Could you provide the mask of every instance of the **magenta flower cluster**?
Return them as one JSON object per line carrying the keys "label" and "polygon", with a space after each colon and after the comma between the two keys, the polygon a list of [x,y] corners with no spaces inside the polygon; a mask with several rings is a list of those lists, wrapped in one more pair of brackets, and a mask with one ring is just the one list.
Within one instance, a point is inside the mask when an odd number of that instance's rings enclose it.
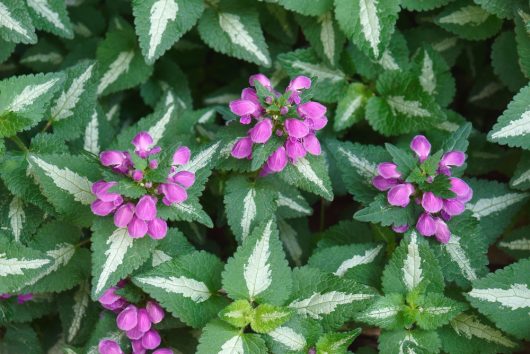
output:
{"label": "magenta flower cluster", "polygon": [[[266,144],[274,133],[284,139],[284,143],[269,156],[262,170],[262,174],[280,172],[285,168],[288,162],[294,163],[308,154],[321,155],[321,146],[315,134],[327,124],[326,107],[319,103],[310,101],[302,103],[301,93],[311,87],[311,80],[304,76],[299,76],[291,80],[283,95],[272,87],[270,80],[263,73],[250,76],[249,82],[251,87],[242,90],[241,98],[230,102],[230,108],[233,113],[240,117],[240,123],[247,125],[253,125],[248,131],[248,136],[238,139],[232,149],[232,156],[239,159],[252,159],[252,149],[254,144]],[[269,95],[261,102],[256,89],[257,82],[267,90]]]}
{"label": "magenta flower cluster", "polygon": [[[145,354],[147,350],[154,350],[153,354],[173,354],[172,350],[168,348],[158,348],[161,342],[161,338],[158,332],[153,326],[161,322],[165,315],[163,308],[153,301],[147,301],[145,308],[139,308],[133,304],[129,304],[125,299],[116,293],[116,290],[123,286],[125,282],[121,281],[117,286],[109,288],[105,292],[99,299],[99,301],[103,307],[117,313],[116,323],[118,328],[124,332],[131,342],[132,350],[134,354]],[[108,339],[104,339],[99,342],[98,348],[100,354],[122,354],[124,353],[119,345],[116,341]]]}
{"label": "magenta flower cluster", "polygon": [[118,183],[101,180],[93,184],[92,191],[97,198],[91,205],[91,209],[94,214],[101,216],[106,216],[114,213],[114,224],[121,228],[127,228],[130,236],[134,238],[143,238],[146,234],[155,239],[163,239],[167,232],[167,225],[166,221],[157,216],[157,206],[158,198],[162,196],[162,203],[168,206],[184,202],[188,197],[186,190],[195,183],[195,175],[191,171],[177,170],[177,166],[181,166],[188,163],[191,153],[189,148],[184,146],[180,147],[174,152],[171,167],[165,183],[154,183],[145,179],[147,170],[157,170],[159,164],[156,156],[162,149],[158,146],[154,146],[152,137],[146,132],[141,132],[131,141],[135,148],[134,153],[145,162],[140,166],[136,166],[130,152],[114,150],[105,151],[100,154],[100,161],[103,166],[110,167],[114,172],[128,176],[136,183],[146,189],[150,193],[140,197],[137,201],[129,200],[118,193],[108,191]]}
{"label": "magenta flower cluster", "polygon": [[[449,176],[450,189],[456,197],[450,198],[443,198],[430,191],[423,191],[416,185],[404,181],[397,165],[391,162],[380,163],[377,167],[378,175],[372,179],[372,183],[379,191],[387,191],[387,200],[390,205],[404,208],[408,206],[412,197],[421,206],[423,210],[416,223],[416,228],[421,235],[429,237],[434,235],[439,242],[446,243],[450,240],[451,233],[446,222],[465,211],[465,204],[472,199],[473,191],[466,182],[459,178],[451,176],[451,168],[462,166],[466,158],[463,151],[449,151],[443,155],[438,165],[436,175],[441,174]],[[430,157],[431,145],[425,136],[419,135],[412,139],[410,147],[417,156],[421,164]],[[409,225],[394,225],[393,229],[397,232],[404,232],[409,229]],[[436,176],[426,176],[426,182],[431,183]]]}
{"label": "magenta flower cluster", "polygon": [[[19,304],[22,304],[29,301],[33,299],[33,297],[32,293],[28,293],[26,294],[21,294],[16,296],[18,305]],[[8,299],[12,297],[12,295],[5,293],[7,294],[0,294],[0,300],[4,300]]]}

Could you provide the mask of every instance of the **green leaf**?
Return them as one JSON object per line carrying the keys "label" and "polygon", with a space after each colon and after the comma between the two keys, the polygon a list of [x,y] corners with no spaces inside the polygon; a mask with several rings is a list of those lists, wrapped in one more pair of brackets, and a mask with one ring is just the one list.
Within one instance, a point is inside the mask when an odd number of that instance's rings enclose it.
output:
{"label": "green leaf", "polygon": [[311,156],[313,155],[298,159],[294,164],[288,164],[284,171],[280,175],[281,178],[288,183],[301,189],[318,195],[327,200],[333,200],[333,192],[326,162],[324,156]]}
{"label": "green leaf", "polygon": [[16,325],[11,325],[6,328],[2,341],[0,343],[0,353],[18,353],[29,352],[37,354],[45,353],[44,352],[36,332],[29,324],[20,324]]}
{"label": "green leaf", "polygon": [[145,81],[151,75],[153,68],[147,65],[144,60],[137,45],[135,33],[128,25],[124,25],[121,30],[117,30],[108,32],[104,40],[99,44],[96,57],[97,59],[101,76],[97,89],[97,95],[106,95],[134,87]]}
{"label": "green leaf", "polygon": [[133,282],[158,301],[167,310],[187,324],[195,328],[200,328],[217,315],[220,310],[228,304],[228,300],[217,293],[221,288],[221,272],[224,264],[215,256],[204,252],[193,252],[164,263],[145,273],[137,274],[133,277]]}
{"label": "green leaf", "polygon": [[428,128],[445,120],[445,115],[432,96],[424,92],[419,80],[416,76],[409,72],[389,71],[380,75],[376,85],[377,91],[380,96],[375,96],[369,99],[366,108],[366,116],[370,125],[377,131],[387,136],[408,133]]}
{"label": "green leaf", "polygon": [[488,138],[489,141],[498,143],[502,145],[508,145],[512,147],[520,147],[524,149],[530,150],[530,143],[528,138],[530,135],[530,110],[528,107],[528,101],[530,98],[530,84],[522,88],[509,104],[507,108],[489,133]]}
{"label": "green leaf", "polygon": [[365,222],[379,223],[383,226],[388,226],[395,225],[393,226],[410,225],[415,223],[414,207],[411,205],[405,208],[390,205],[387,201],[385,195],[381,194],[372,201],[368,206],[358,211],[354,215],[354,219]]}
{"label": "green leaf", "polygon": [[530,339],[530,318],[529,314],[530,304],[530,281],[527,276],[530,271],[530,259],[520,261],[488,275],[484,278],[474,281],[472,290],[466,295],[472,306],[476,308],[483,314],[495,323],[498,327],[520,339]]}
{"label": "green leaf", "polygon": [[29,322],[43,317],[52,313],[56,310],[53,296],[46,294],[39,294],[32,297],[31,301],[27,301],[22,304],[18,303],[17,296],[13,296],[0,302],[0,323],[4,326],[7,324],[15,324]]}
{"label": "green leaf", "polygon": [[276,197],[277,215],[279,215],[285,219],[296,218],[313,215],[313,210],[307,201],[297,189],[286,186],[280,179],[274,186],[277,190],[277,199]]}
{"label": "green leaf", "polygon": [[125,278],[147,261],[150,257],[153,249],[155,246],[155,241],[148,237],[137,239],[133,239],[128,233],[127,229],[119,228],[115,227],[111,218],[100,218],[93,224],[92,245],[92,297],[95,301],[102,295],[105,290],[114,285],[120,280]]}
{"label": "green leaf", "polygon": [[65,2],[61,0],[48,0],[44,1],[40,0],[28,0],[26,4],[34,24],[37,29],[46,31],[68,39],[73,39],[74,37],[73,29],[67,11]]}
{"label": "green leaf", "polygon": [[379,351],[386,354],[417,353],[439,353],[441,345],[441,341],[436,332],[430,331],[424,331],[419,329],[417,330],[402,330],[382,332],[378,340],[379,345],[378,346]]}
{"label": "green leaf", "polygon": [[350,127],[364,118],[364,107],[368,98],[372,95],[366,86],[360,83],[354,83],[349,86],[347,91],[343,97],[339,100],[335,114],[333,125],[334,131],[340,131]]}
{"label": "green leaf", "polygon": [[418,159],[409,152],[401,149],[391,144],[387,143],[386,142],[385,147],[388,152],[392,157],[392,161],[398,166],[397,169],[402,175],[405,179],[414,168],[418,165]]}
{"label": "green leaf", "polygon": [[189,30],[193,27],[201,15],[204,9],[204,5],[202,1],[198,0],[187,1],[177,0],[157,0],[141,1],[137,0],[133,2],[133,11],[135,19],[136,31],[139,38],[141,48],[147,63],[152,64],[167,50]]}
{"label": "green leaf", "polygon": [[417,310],[416,322],[419,327],[426,330],[433,330],[446,324],[456,316],[468,308],[468,307],[465,303],[459,302],[444,296],[444,295],[436,293],[428,293],[418,301]]}
{"label": "green leaf", "polygon": [[320,337],[316,345],[317,352],[323,354],[328,354],[337,353],[335,354],[347,353],[348,348],[353,340],[361,333],[361,328],[356,329],[351,331],[345,332],[328,333]]}
{"label": "green leaf", "polygon": [[512,19],[514,16],[514,11],[519,1],[511,0],[506,1],[502,0],[473,0],[476,4],[480,5],[483,9],[492,14],[502,19]]}
{"label": "green leaf", "polygon": [[277,2],[284,7],[289,10],[308,16],[317,16],[322,15],[328,11],[332,9],[333,4],[333,0],[315,0],[310,3],[306,1],[302,0],[278,0]]}
{"label": "green leaf", "polygon": [[512,219],[523,206],[530,196],[529,192],[518,192],[510,190],[506,184],[501,183],[494,181],[471,179],[468,183],[473,190],[473,198],[466,205],[466,209],[472,212],[472,215],[479,221],[481,228],[481,236],[488,244],[492,244],[511,223]]}
{"label": "green leaf", "polygon": [[216,51],[266,67],[271,67],[271,58],[259,23],[257,11],[251,7],[243,7],[235,5],[226,7],[212,8],[207,8],[199,21],[198,27],[199,33],[204,42]]}
{"label": "green leaf", "polygon": [[515,35],[513,31],[503,31],[496,39],[492,46],[491,58],[493,70],[503,84],[512,92],[518,92],[521,88],[527,84],[528,80],[523,74],[520,64],[519,66],[520,59],[518,55]]}
{"label": "green leaf", "polygon": [[37,41],[37,37],[35,33],[35,29],[24,2],[16,0],[2,0],[0,3],[0,16],[2,20],[0,23],[0,34],[3,39],[9,42],[31,44],[35,44]]}
{"label": "green leaf", "polygon": [[264,337],[268,346],[273,353],[284,354],[296,354],[305,352],[316,343],[322,330],[317,321],[309,319],[304,319],[299,316],[292,316],[291,320],[270,332]]}
{"label": "green leaf", "polygon": [[510,181],[510,187],[520,190],[526,190],[530,189],[530,152],[526,151],[523,151],[522,155]]}
{"label": "green leaf", "polygon": [[265,220],[270,219],[276,209],[274,188],[265,180],[259,179],[253,182],[242,176],[234,176],[229,179],[226,184],[226,191],[224,201],[226,208],[228,222],[233,232],[240,241],[244,241],[250,234],[256,225]]}
{"label": "green leaf", "polygon": [[339,0],[335,0],[335,12],[337,20],[341,28],[352,41],[358,47],[366,54],[375,59],[379,59],[390,41],[398,16],[400,9],[398,0],[384,0],[376,2]]}
{"label": "green leaf", "polygon": [[0,97],[0,137],[4,137],[13,135],[20,131],[26,130],[34,126],[41,121],[46,110],[54,93],[61,88],[64,80],[64,75],[60,73],[52,73],[48,74],[28,75],[12,77],[0,82],[0,91],[2,94]]}
{"label": "green leaf", "polygon": [[256,171],[262,167],[269,157],[273,153],[281,146],[283,145],[283,141],[274,134],[267,143],[263,144],[254,144],[257,145],[252,152],[252,157],[250,169],[252,171]]}
{"label": "green leaf", "polygon": [[401,5],[405,8],[409,10],[416,11],[425,11],[432,10],[439,7],[443,6],[451,2],[453,0],[403,0]]}
{"label": "green leaf", "polygon": [[86,127],[90,120],[94,114],[96,103],[96,81],[97,75],[95,62],[91,61],[86,61],[69,68],[65,72],[67,78],[63,89],[60,95],[56,98],[51,106],[48,120],[52,122],[54,133],[63,138],[69,140],[75,139],[83,133],[82,128]]}
{"label": "green leaf", "polygon": [[414,230],[408,232],[398,248],[393,253],[390,261],[384,271],[382,280],[383,290],[385,294],[398,293],[405,295],[415,290],[422,290],[426,292],[442,292],[444,288],[443,277],[440,266],[426,242]]}
{"label": "green leaf", "polygon": [[444,29],[455,34],[463,39],[472,40],[483,40],[493,36],[501,29],[502,24],[502,20],[493,15],[491,15],[478,5],[475,5],[472,0],[459,0],[450,4],[435,17],[435,23]]}
{"label": "green leaf", "polygon": [[325,143],[331,152],[330,156],[336,160],[343,181],[349,193],[353,195],[356,200],[365,204],[369,203],[380,193],[372,184],[372,180],[377,174],[377,164],[386,161],[390,161],[391,157],[385,149],[379,146],[355,144],[348,142],[341,142],[334,140],[326,140]]}
{"label": "green leaf", "polygon": [[346,74],[341,70],[332,68],[322,63],[312,49],[300,49],[295,51],[287,53],[283,53],[278,56],[278,61],[288,74],[292,77],[303,75],[313,78],[317,78],[317,82],[313,84],[311,92],[317,100],[328,103],[337,102],[343,95],[347,88]]}
{"label": "green leaf", "polygon": [[451,354],[478,354],[483,353],[487,354],[506,353],[513,351],[518,345],[515,341],[493,326],[489,324],[487,320],[471,312],[466,312],[455,317],[451,321],[449,325],[437,330],[442,342],[443,350]]}
{"label": "green leaf", "polygon": [[336,277],[324,273],[315,268],[305,267],[300,268],[296,268],[293,273],[293,291],[290,298],[288,307],[292,309],[300,316],[318,321],[324,329],[329,330],[338,328],[346,321],[352,318],[355,314],[369,305],[376,295],[375,289],[355,282],[351,280]]}
{"label": "green leaf", "polygon": [[112,340],[118,343],[122,349],[127,349],[130,342],[125,333],[117,328],[116,323],[116,316],[109,311],[104,311],[101,316],[97,322],[96,326],[84,348],[83,353],[98,353],[98,345],[101,340],[107,339]]}
{"label": "green leaf", "polygon": [[188,198],[185,202],[174,204],[169,207],[164,207],[160,206],[159,209],[160,216],[169,220],[193,222],[194,221],[198,222],[210,228],[213,227],[213,222],[208,214],[204,211],[202,206],[199,201],[195,198]]}
{"label": "green leaf", "polygon": [[394,293],[392,293],[379,298],[364,311],[355,317],[357,320],[386,329],[398,329],[403,327],[404,321],[402,312],[405,305],[403,295]]}
{"label": "green leaf", "polygon": [[469,144],[468,140],[470,134],[472,130],[472,126],[471,123],[465,123],[452,133],[450,137],[444,142],[442,150],[447,152],[448,151],[459,151],[466,152]]}
{"label": "green leaf", "polygon": [[517,14],[514,19],[515,25],[515,31],[517,46],[517,53],[521,59],[518,64],[526,77],[530,77],[530,66],[529,62],[530,58],[530,37],[526,24],[529,17],[528,7],[526,13],[523,9],[519,9],[516,13]]}
{"label": "green leaf", "polygon": [[235,327],[241,328],[245,328],[250,322],[253,318],[254,314],[254,309],[250,303],[246,300],[237,300],[227,306],[218,314],[219,318],[226,322]]}
{"label": "green leaf", "polygon": [[59,299],[59,313],[63,329],[64,337],[67,343],[77,344],[81,343],[85,343],[90,332],[98,320],[98,306],[90,298],[90,284],[88,280],[82,282],[78,288],[71,292],[61,294]]}
{"label": "green leaf", "polygon": [[530,257],[530,226],[525,226],[512,231],[508,236],[501,239],[498,245],[499,248],[510,255],[517,260]]}
{"label": "green leaf", "polygon": [[35,231],[42,221],[44,214],[42,210],[18,197],[9,197],[5,195],[4,203],[0,203],[0,228],[3,232],[8,234],[15,242],[20,242],[28,239]]}
{"label": "green leaf", "polygon": [[268,333],[272,331],[286,322],[291,318],[292,311],[286,308],[271,305],[267,304],[260,304],[255,310],[251,322],[251,326],[252,330],[258,333]]}
{"label": "green leaf", "polygon": [[246,299],[260,303],[267,303],[275,305],[282,305],[289,295],[291,288],[291,272],[286,260],[274,221],[270,219],[257,226],[238,248],[234,256],[229,259],[223,273],[223,287],[232,299]]}
{"label": "green leaf", "polygon": [[199,345],[197,349],[197,354],[216,354],[224,352],[229,353],[252,354],[267,354],[267,350],[264,342],[259,335],[255,334],[244,333],[239,329],[233,327],[217,318],[206,325],[199,340]]}

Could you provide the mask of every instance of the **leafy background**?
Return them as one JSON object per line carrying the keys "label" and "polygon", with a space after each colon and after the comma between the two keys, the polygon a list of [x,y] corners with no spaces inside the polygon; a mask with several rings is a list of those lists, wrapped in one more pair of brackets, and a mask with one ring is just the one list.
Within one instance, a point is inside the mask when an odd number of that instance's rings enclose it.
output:
{"label": "leafy background", "polygon": [[[355,289],[362,283],[385,295],[364,309],[343,307],[323,321],[325,330],[352,329],[359,325],[364,330],[350,349],[368,353],[377,346],[386,354],[409,348],[418,352],[470,353],[480,348],[494,352],[529,349],[524,343],[513,349],[503,344],[530,338],[528,311],[480,301],[464,293],[489,287],[507,289],[519,282],[528,284],[530,156],[530,5],[524,0],[378,0],[261,1],[243,0],[110,1],[84,0],[0,0],[0,194],[0,253],[9,257],[48,261],[46,266],[2,279],[0,292],[33,292],[37,300],[26,304],[0,303],[0,352],[29,352],[84,352],[114,328],[108,313],[98,321],[99,305],[94,301],[103,289],[128,276],[139,286],[138,274],[149,274],[151,263],[160,252],[179,261],[167,265],[166,274],[201,274],[183,257],[193,249],[205,250],[226,261],[253,229],[274,216],[284,251],[276,248],[276,258],[285,255],[292,267],[310,264],[294,272],[293,296],[309,296],[314,289],[304,288],[305,283],[326,284],[316,290]],[[463,274],[461,263],[451,262],[451,249],[420,243],[420,256],[432,265],[427,302],[452,301],[465,305],[434,330],[428,319],[419,319],[414,343],[403,344],[405,318],[383,323],[371,319],[371,306],[400,303],[404,284],[392,283],[391,270],[403,263],[404,249],[411,242],[378,225],[352,220],[353,214],[375,197],[367,183],[371,167],[389,157],[379,146],[388,141],[405,148],[413,135],[423,132],[438,146],[466,122],[471,122],[466,177],[476,193],[466,219],[453,227],[462,234],[461,243],[475,276]],[[107,148],[126,148],[136,131],[157,127],[161,145],[168,148],[176,143],[190,145],[196,158],[191,166],[199,179],[186,206],[171,214],[173,232],[158,244],[146,239],[133,245],[116,271],[101,281],[111,227],[89,213],[90,193],[76,197],[57,185],[47,173],[50,165],[85,178],[85,184],[103,177],[93,155]],[[308,161],[323,183],[316,185],[292,168],[270,179],[252,179],[254,167],[231,160],[225,147],[242,133],[225,122],[234,118],[226,106],[247,84],[248,75],[264,71],[276,85],[286,85],[290,76],[305,75],[315,79],[314,99],[328,105],[329,126],[319,135],[325,146],[325,156]],[[203,327],[225,303],[227,298],[213,299],[198,312],[183,302],[167,299],[147,287],[141,289],[155,297],[184,323],[169,323],[167,331],[183,339],[170,344],[184,352],[194,352],[198,336],[189,336],[190,326]],[[384,255],[346,275],[355,285],[324,280],[348,255],[361,254],[376,243],[384,246]],[[169,5],[155,17],[166,27],[153,50],[150,21],[155,3]],[[203,332],[212,343],[232,332],[213,320]],[[79,332],[69,338],[75,304],[83,301],[86,307]],[[221,261],[211,258],[218,278],[202,279],[212,289],[220,289]],[[251,190],[256,208],[251,219],[240,205]],[[292,325],[311,337],[310,325],[295,319]],[[249,349],[265,346],[259,337],[249,337]],[[284,306],[286,299],[265,298],[267,303]],[[225,289],[233,300],[239,298],[237,289]],[[449,301],[436,298],[445,286]],[[25,101],[12,104],[27,87]],[[241,250],[227,269],[248,251]],[[267,340],[270,349],[282,352]]]}

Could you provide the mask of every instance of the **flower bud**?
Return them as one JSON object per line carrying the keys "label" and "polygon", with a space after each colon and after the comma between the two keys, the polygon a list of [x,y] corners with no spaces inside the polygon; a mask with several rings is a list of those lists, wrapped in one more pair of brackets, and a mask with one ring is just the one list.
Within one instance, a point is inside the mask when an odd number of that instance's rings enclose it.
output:
{"label": "flower bud", "polygon": [[99,342],[98,346],[98,350],[100,354],[123,354],[123,352],[117,342],[116,342],[112,340],[104,339]]}
{"label": "flower bud", "polygon": [[142,180],[144,176],[142,171],[140,170],[134,170],[132,174],[132,179],[137,182]]}
{"label": "flower bud", "polygon": [[136,205],[135,211],[135,215],[140,219],[145,221],[149,221],[155,219],[157,212],[156,205],[157,199],[149,195],[145,195],[141,197]]}
{"label": "flower bud", "polygon": [[123,310],[119,313],[116,319],[117,327],[124,331],[128,331],[136,327],[137,323],[137,308],[133,305],[129,305]]}
{"label": "flower bud", "polygon": [[436,226],[434,220],[431,215],[427,213],[423,213],[419,218],[416,225],[417,230],[419,231],[421,235],[426,236],[432,236],[436,231]]}
{"label": "flower bud", "polygon": [[149,349],[152,350],[156,348],[160,345],[161,341],[161,337],[160,336],[156,330],[151,329],[147,332],[146,332],[142,338],[142,345],[145,349]]}
{"label": "flower bud", "polygon": [[150,237],[154,239],[161,239],[165,237],[167,233],[167,229],[168,229],[166,221],[160,218],[156,218],[148,222],[148,232],[147,232]]}
{"label": "flower bud", "polygon": [[425,210],[426,211],[430,213],[436,213],[440,211],[442,209],[443,205],[443,199],[435,195],[434,193],[430,192],[425,192],[422,197],[422,203],[421,201],[422,206]]}
{"label": "flower bud", "polygon": [[309,133],[309,129],[305,123],[300,120],[294,118],[290,118],[285,121],[285,128],[287,132],[290,137],[299,138],[303,138]]}
{"label": "flower bud", "polygon": [[412,140],[410,144],[410,148],[415,152],[418,157],[420,162],[421,162],[425,161],[428,157],[430,153],[431,148],[431,144],[430,143],[426,137],[422,135],[416,135]]}
{"label": "flower bud", "polygon": [[387,195],[387,199],[389,203],[394,206],[406,207],[409,203],[411,194],[414,192],[414,188],[411,184],[408,183],[404,184],[399,184],[395,186],[390,189]]}
{"label": "flower bud", "polygon": [[133,217],[129,223],[128,223],[127,227],[129,235],[134,238],[140,238],[144,237],[148,230],[148,228],[147,223],[143,220],[140,219],[135,216],[133,216]]}
{"label": "flower bud", "polygon": [[245,138],[240,138],[235,144],[232,149],[231,154],[234,158],[241,159],[246,158],[250,156],[252,152],[252,142],[251,138],[247,137],[243,137]]}
{"label": "flower bud", "polygon": [[184,165],[188,163],[190,159],[191,153],[190,149],[189,148],[185,146],[180,146],[175,152],[173,156],[173,165]]}
{"label": "flower bud", "polygon": [[146,305],[146,309],[150,319],[152,323],[157,324],[162,321],[165,315],[165,312],[163,308],[157,303],[153,301],[148,301]]}

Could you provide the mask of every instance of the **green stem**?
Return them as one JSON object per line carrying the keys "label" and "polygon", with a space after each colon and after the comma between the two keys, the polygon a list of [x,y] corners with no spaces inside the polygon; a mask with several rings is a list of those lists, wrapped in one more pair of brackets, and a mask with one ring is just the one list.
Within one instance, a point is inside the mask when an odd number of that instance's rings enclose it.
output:
{"label": "green stem", "polygon": [[29,150],[22,140],[17,136],[16,135],[9,137],[9,139],[14,142],[17,146],[18,147],[23,151],[27,153]]}
{"label": "green stem", "polygon": [[48,120],[46,124],[43,128],[41,132],[45,132],[46,131],[51,127],[52,123],[52,119]]}

